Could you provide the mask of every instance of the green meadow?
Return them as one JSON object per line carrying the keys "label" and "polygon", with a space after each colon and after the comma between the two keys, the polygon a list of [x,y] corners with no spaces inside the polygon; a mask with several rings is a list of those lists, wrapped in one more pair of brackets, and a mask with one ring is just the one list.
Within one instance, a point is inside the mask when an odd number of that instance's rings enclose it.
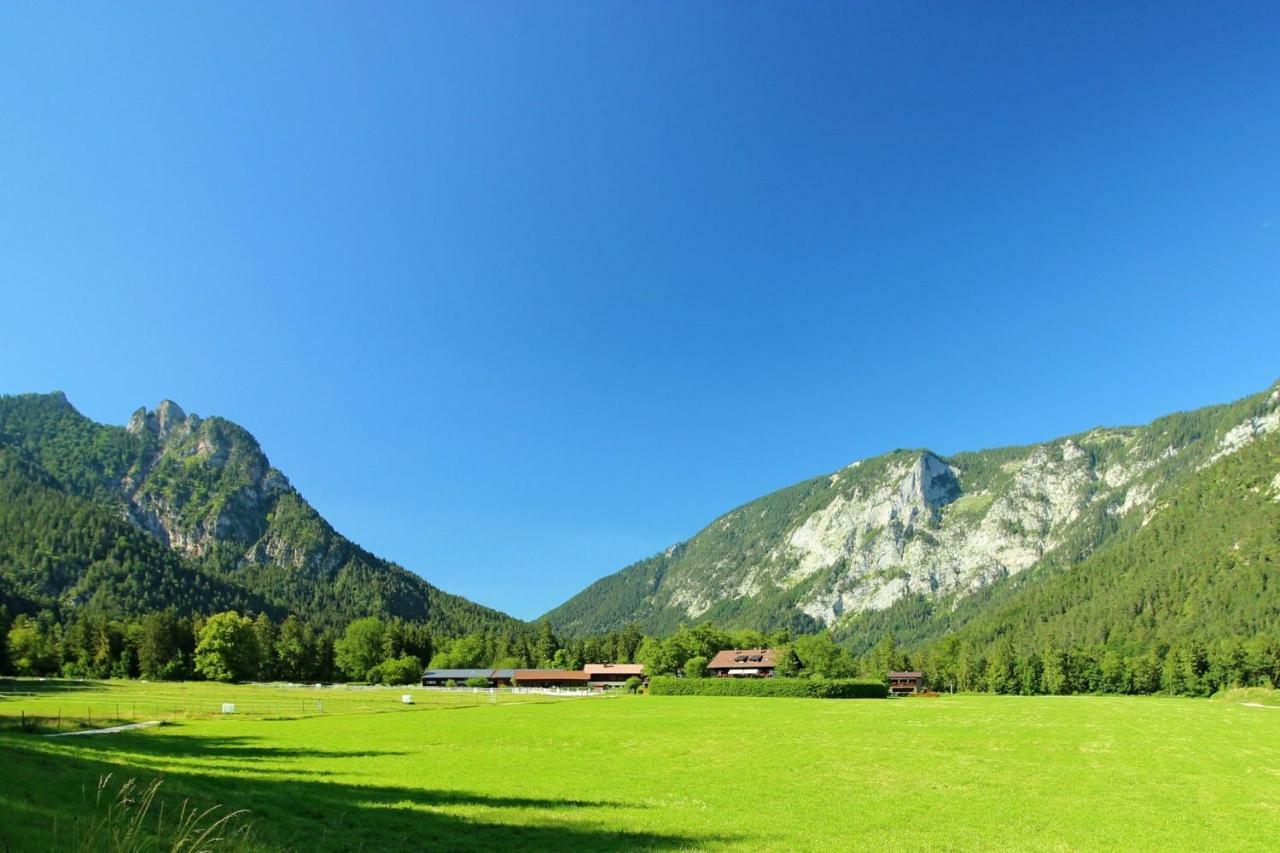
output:
{"label": "green meadow", "polygon": [[[171,815],[182,803],[247,810],[253,840],[263,848],[303,850],[474,849],[678,849],[825,850],[869,846],[893,849],[1273,849],[1280,820],[1280,710],[1231,702],[1174,698],[949,696],[934,700],[830,700],[622,696],[561,699],[436,693],[418,690],[329,690],[125,683],[7,682],[1,704],[0,849],[36,850],[73,848],[92,815],[98,779],[163,781],[157,799]],[[46,717],[51,708],[90,703],[179,707],[182,696],[203,710],[173,714],[159,727],[107,735],[49,738],[11,726],[14,716]],[[224,700],[255,711],[224,716],[216,712]],[[315,693],[327,707],[320,713],[306,710]],[[419,697],[412,707],[398,703],[403,691]]]}

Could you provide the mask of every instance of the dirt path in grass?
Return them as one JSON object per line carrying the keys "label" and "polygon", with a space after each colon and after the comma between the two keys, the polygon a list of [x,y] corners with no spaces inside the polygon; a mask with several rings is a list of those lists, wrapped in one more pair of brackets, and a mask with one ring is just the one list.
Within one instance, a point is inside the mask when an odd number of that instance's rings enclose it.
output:
{"label": "dirt path in grass", "polygon": [[157,726],[161,725],[161,721],[149,721],[89,730],[55,733],[46,735],[46,737],[59,737],[104,734],[118,733],[124,731]]}

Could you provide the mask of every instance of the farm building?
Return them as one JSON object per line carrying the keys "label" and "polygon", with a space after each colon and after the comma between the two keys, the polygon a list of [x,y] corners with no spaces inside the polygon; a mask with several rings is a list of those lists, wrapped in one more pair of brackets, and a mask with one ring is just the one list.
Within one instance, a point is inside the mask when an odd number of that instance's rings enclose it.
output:
{"label": "farm building", "polygon": [[422,676],[422,686],[426,687],[433,686],[447,686],[451,682],[456,685],[463,685],[470,678],[484,678],[492,683],[492,669],[427,669]]}
{"label": "farm building", "polygon": [[491,679],[494,686],[505,687],[511,686],[516,670],[509,668],[503,669],[493,669],[491,675]]}
{"label": "farm building", "polygon": [[923,688],[923,673],[916,671],[892,671],[887,674],[890,696],[901,696],[910,695],[921,692]]}
{"label": "farm building", "polygon": [[707,669],[710,674],[717,677],[772,677],[777,663],[777,654],[775,649],[741,649],[722,650],[708,663]]}
{"label": "farm building", "polygon": [[585,664],[584,669],[589,678],[589,684],[593,687],[610,687],[621,686],[628,679],[634,677],[644,678],[644,664],[595,663],[597,664]]}
{"label": "farm building", "polygon": [[513,680],[514,685],[518,687],[572,687],[585,688],[589,686],[589,677],[586,672],[548,669],[519,669],[514,671]]}

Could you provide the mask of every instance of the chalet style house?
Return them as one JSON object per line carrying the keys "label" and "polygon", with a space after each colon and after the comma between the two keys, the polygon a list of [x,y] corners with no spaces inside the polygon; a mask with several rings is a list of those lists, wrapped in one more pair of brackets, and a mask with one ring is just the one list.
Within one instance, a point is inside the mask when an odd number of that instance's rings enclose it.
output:
{"label": "chalet style house", "polygon": [[905,696],[923,692],[923,673],[916,671],[890,671],[887,675],[890,696]]}
{"label": "chalet style house", "polygon": [[777,664],[777,652],[773,649],[738,649],[722,650],[707,664],[707,671],[714,677],[772,677]]}

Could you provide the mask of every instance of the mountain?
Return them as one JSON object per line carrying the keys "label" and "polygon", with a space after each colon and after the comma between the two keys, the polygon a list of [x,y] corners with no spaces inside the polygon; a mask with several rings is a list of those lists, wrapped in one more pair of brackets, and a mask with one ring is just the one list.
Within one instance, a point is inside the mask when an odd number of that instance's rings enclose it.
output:
{"label": "mountain", "polygon": [[[1099,612],[1086,583],[1137,590],[1143,578],[1167,578],[1194,563],[1190,609],[1223,607],[1207,567],[1221,562],[1222,552],[1248,540],[1256,565],[1275,570],[1263,557],[1280,554],[1273,496],[1280,489],[1280,467],[1274,449],[1280,434],[1280,384],[1267,391],[1230,404],[1170,415],[1140,427],[1100,428],[1040,444],[942,456],[926,450],[898,450],[792,486],[731,510],[690,539],[594,583],[543,617],[559,633],[571,636],[606,631],[635,620],[647,632],[667,632],[682,624],[712,620],[726,627],[807,631],[829,628],[855,648],[865,648],[889,630],[909,642],[924,642],[961,628],[993,636],[1027,618],[1064,625],[1079,617],[1095,631],[1108,620],[1081,615]],[[1217,523],[1214,535],[1186,536],[1188,513]],[[1269,613],[1280,595],[1273,576],[1264,596]],[[1176,544],[1166,527],[1181,520],[1184,536]],[[1242,488],[1257,511],[1243,513]]]}
{"label": "mountain", "polygon": [[440,590],[400,566],[374,556],[335,531],[269,461],[250,432],[225,419],[188,414],[169,400],[152,410],[138,409],[125,428],[98,424],[80,414],[62,394],[0,396],[0,591],[11,610],[64,609],[90,605],[125,614],[170,606],[204,612],[230,607],[281,614],[293,613],[317,623],[339,625],[364,615],[382,615],[429,623],[433,629],[448,634],[519,624],[511,617]]}

